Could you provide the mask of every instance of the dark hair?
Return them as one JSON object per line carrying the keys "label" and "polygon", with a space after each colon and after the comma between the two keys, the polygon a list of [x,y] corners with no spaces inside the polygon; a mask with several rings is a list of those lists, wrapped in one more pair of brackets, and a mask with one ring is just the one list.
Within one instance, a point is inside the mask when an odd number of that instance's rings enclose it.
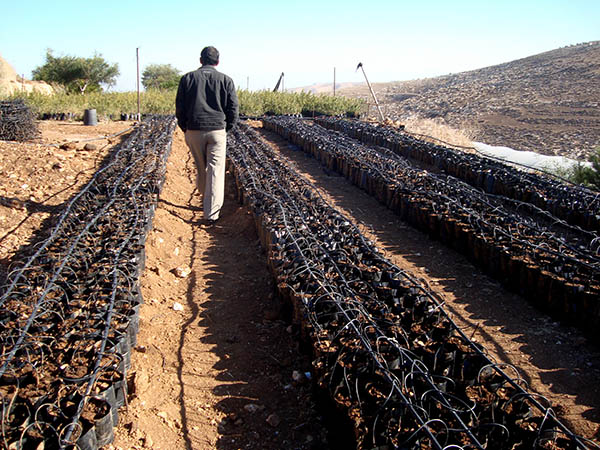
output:
{"label": "dark hair", "polygon": [[216,48],[211,46],[207,46],[202,50],[200,58],[203,65],[217,65],[219,62],[219,53]]}

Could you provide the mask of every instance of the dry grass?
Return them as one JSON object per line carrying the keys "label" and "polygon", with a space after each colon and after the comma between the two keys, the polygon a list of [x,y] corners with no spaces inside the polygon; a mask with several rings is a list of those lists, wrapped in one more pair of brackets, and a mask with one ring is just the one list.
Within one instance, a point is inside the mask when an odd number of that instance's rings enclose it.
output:
{"label": "dry grass", "polygon": [[427,119],[416,117],[410,117],[402,122],[405,126],[405,131],[411,134],[420,135],[416,137],[438,144],[447,145],[453,147],[460,148],[461,150],[473,152],[472,147],[475,134],[474,130],[466,129],[455,129],[445,124],[438,120],[432,119]]}

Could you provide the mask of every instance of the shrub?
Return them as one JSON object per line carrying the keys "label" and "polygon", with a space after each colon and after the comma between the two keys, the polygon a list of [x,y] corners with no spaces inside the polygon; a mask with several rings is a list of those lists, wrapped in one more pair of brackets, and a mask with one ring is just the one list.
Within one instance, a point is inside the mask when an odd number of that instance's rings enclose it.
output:
{"label": "shrub", "polygon": [[[248,116],[261,116],[267,114],[296,114],[317,115],[321,114],[359,116],[364,108],[364,101],[351,99],[342,96],[318,95],[304,92],[298,93],[262,91],[254,92],[239,89],[240,114]],[[117,118],[122,114],[131,114],[137,112],[137,94],[133,92],[92,92],[85,95],[74,95],[66,93],[59,93],[49,96],[36,93],[21,93],[15,94],[10,98],[23,98],[33,111],[39,116],[45,113],[69,113],[81,118],[85,109],[96,109],[99,117],[108,118]],[[140,93],[140,109],[142,114],[174,114],[176,90],[159,90],[151,89]]]}
{"label": "shrub", "polygon": [[572,181],[591,187],[597,190],[600,190],[600,146],[598,146],[588,160],[591,162],[591,166],[586,166],[579,164],[574,167],[572,173]]}

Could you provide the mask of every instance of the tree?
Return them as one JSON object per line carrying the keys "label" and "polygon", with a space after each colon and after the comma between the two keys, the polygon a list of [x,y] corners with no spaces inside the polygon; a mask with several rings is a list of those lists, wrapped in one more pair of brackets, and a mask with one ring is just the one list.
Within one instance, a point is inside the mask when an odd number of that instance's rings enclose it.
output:
{"label": "tree", "polygon": [[142,84],[146,90],[153,89],[166,90],[177,89],[181,76],[180,71],[168,64],[151,64],[146,67],[142,74]]}
{"label": "tree", "polygon": [[110,65],[99,53],[90,58],[85,58],[66,55],[68,56],[55,57],[51,49],[47,49],[45,64],[32,70],[33,80],[44,81],[57,84],[64,86],[67,92],[77,92],[84,94],[85,92],[102,90],[102,85],[110,86],[114,85],[119,74],[118,64]]}
{"label": "tree", "polygon": [[102,90],[101,85],[103,84],[109,87],[114,85],[119,74],[118,64],[111,65],[99,54],[94,54],[93,58],[78,58],[78,62],[81,72],[81,77],[75,81],[79,88],[82,95],[88,87],[92,90]]}

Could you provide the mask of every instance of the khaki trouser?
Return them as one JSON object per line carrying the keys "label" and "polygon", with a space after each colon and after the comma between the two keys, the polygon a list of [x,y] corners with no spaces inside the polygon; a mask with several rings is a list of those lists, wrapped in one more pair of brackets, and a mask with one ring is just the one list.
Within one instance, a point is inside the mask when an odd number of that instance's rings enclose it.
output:
{"label": "khaki trouser", "polygon": [[194,158],[197,170],[197,176],[196,181],[198,191],[203,195],[204,219],[214,220],[218,219],[224,198],[225,169],[226,165],[226,130],[220,130],[210,131],[188,130],[185,133],[185,140]]}

